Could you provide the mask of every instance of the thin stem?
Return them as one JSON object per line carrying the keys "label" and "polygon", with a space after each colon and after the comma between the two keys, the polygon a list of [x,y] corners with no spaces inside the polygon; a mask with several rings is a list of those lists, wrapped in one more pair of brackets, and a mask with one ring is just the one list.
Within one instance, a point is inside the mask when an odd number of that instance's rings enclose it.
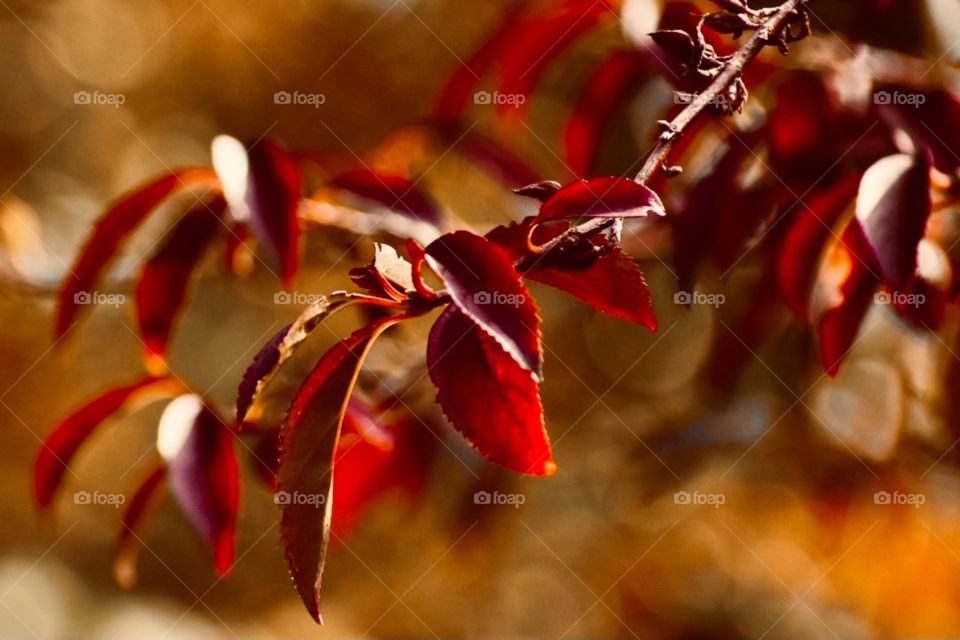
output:
{"label": "thin stem", "polygon": [[[720,95],[739,79],[746,65],[786,27],[798,10],[813,0],[787,0],[770,17],[725,64],[723,69],[704,91],[700,93],[671,121],[663,125],[663,130],[654,147],[647,156],[635,180],[640,183],[646,183],[663,164],[674,144],[702,111],[719,100]],[[540,246],[540,254],[550,251],[568,239],[601,230],[611,225],[618,224],[621,219],[593,218],[578,225]]]}

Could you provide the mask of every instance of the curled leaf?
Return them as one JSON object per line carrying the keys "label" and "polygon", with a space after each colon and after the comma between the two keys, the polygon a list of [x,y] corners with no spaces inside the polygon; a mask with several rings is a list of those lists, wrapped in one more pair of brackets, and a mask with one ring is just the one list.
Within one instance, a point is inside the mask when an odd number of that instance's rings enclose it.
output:
{"label": "curled leaf", "polygon": [[[204,251],[222,228],[221,218],[227,202],[219,195],[209,203],[200,203],[185,214],[168,235],[164,243],[146,264],[137,286],[136,297],[137,316],[149,363],[164,360],[174,318],[184,301],[190,274],[203,255]],[[157,368],[151,364],[151,370]]]}
{"label": "curled leaf", "polygon": [[36,500],[41,507],[48,506],[60,484],[70,461],[79,448],[104,420],[123,410],[130,410],[171,394],[180,386],[174,379],[166,378],[148,377],[131,384],[111,389],[93,399],[61,422],[45,439],[34,464],[34,491]]}
{"label": "curled leaf", "polygon": [[894,287],[905,286],[915,274],[917,263],[917,252],[931,209],[930,182],[930,157],[927,152],[915,156],[900,154],[886,157],[878,161],[864,173],[857,196],[856,214],[866,238],[876,257],[885,279]]}
{"label": "curled leaf", "polygon": [[450,305],[431,329],[427,357],[430,376],[438,391],[437,400],[450,422],[478,451],[490,460],[520,473],[539,475],[552,475],[556,469],[545,427],[537,382],[492,337],[455,305]]}
{"label": "curled leaf", "polygon": [[158,428],[157,449],[166,462],[170,489],[180,507],[195,528],[213,549],[215,567],[220,576],[229,573],[235,552],[237,514],[239,503],[239,476],[232,431],[196,394],[186,394],[175,399],[164,409]]}
{"label": "curled leaf", "polygon": [[214,139],[212,147],[213,163],[223,186],[224,194],[235,219],[248,225],[281,267],[281,277],[288,287],[295,277],[299,266],[299,223],[297,215],[301,192],[301,176],[294,160],[283,148],[270,139],[263,139],[248,147],[230,136],[221,135]]}
{"label": "curled leaf", "polygon": [[542,356],[539,327],[540,320],[531,295],[520,279],[509,256],[502,248],[486,239],[468,232],[461,231],[441,236],[426,248],[426,258],[431,267],[443,280],[455,305],[461,309],[491,336],[523,367],[540,380]]}
{"label": "curled leaf", "polygon": [[163,176],[117,201],[97,222],[92,233],[78,255],[61,289],[55,324],[55,335],[58,339],[67,332],[73,324],[81,303],[93,288],[103,269],[115,255],[121,243],[157,206],[177,189],[212,179],[212,173],[205,169],[190,168],[175,171]]}

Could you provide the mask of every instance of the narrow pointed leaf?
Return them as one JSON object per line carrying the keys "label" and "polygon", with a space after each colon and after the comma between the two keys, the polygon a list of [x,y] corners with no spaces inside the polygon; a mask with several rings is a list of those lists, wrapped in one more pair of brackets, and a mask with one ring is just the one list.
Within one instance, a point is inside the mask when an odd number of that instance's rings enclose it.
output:
{"label": "narrow pointed leaf", "polygon": [[64,282],[60,293],[54,332],[57,338],[65,334],[73,324],[84,296],[93,289],[103,269],[115,255],[120,245],[158,205],[178,189],[213,178],[213,173],[205,169],[190,168],[174,171],[140,188],[116,202],[97,222],[93,231],[78,256]]}
{"label": "narrow pointed leaf", "polygon": [[93,399],[61,422],[45,439],[34,464],[34,491],[36,500],[41,507],[48,506],[57,490],[72,458],[77,451],[102,422],[123,410],[130,410],[147,402],[172,393],[179,385],[170,378],[149,377],[131,384],[111,389]]}
{"label": "narrow pointed leaf", "polygon": [[437,400],[450,422],[479,452],[492,461],[519,473],[538,475],[552,475],[556,469],[544,423],[542,406],[536,381],[504,351],[501,346],[455,305],[450,305],[431,329],[427,357],[430,376],[438,390]]}
{"label": "narrow pointed leaf", "polygon": [[578,180],[563,187],[542,205],[538,218],[541,221],[563,218],[598,217],[609,217],[628,218],[666,215],[664,207],[658,195],[646,186],[628,178],[616,177],[599,177],[588,180]]}
{"label": "narrow pointed leaf", "polygon": [[347,403],[366,354],[377,336],[401,318],[395,316],[382,319],[362,328],[330,349],[320,360],[297,391],[281,429],[281,449],[276,499],[281,508],[281,541],[295,586],[307,610],[317,622],[321,622],[320,605],[321,578],[329,539],[332,498],[334,456]]}
{"label": "narrow pointed leaf", "polygon": [[147,263],[138,282],[136,296],[137,317],[148,360],[165,360],[167,345],[175,318],[185,298],[190,275],[210,243],[224,227],[220,221],[227,204],[221,195],[208,203],[200,203],[184,215],[171,231],[163,244]]}
{"label": "narrow pointed leaf", "polygon": [[196,395],[189,394],[178,397],[168,405],[161,417],[158,432],[158,450],[166,462],[170,489],[181,509],[195,528],[212,548],[215,568],[220,575],[228,573],[232,565],[235,552],[237,515],[239,504],[239,473],[233,441],[234,435],[227,425]]}
{"label": "narrow pointed leaf", "polygon": [[145,521],[158,498],[158,493],[163,486],[166,476],[166,466],[158,465],[137,489],[123,515],[114,553],[113,571],[115,580],[121,587],[128,588],[133,587],[137,577],[137,560]]}
{"label": "narrow pointed leaf", "polygon": [[427,261],[444,282],[455,305],[459,307],[490,335],[523,367],[540,380],[542,356],[539,325],[540,320],[532,297],[520,278],[508,254],[502,248],[486,239],[468,232],[462,231],[441,236],[426,248]]}

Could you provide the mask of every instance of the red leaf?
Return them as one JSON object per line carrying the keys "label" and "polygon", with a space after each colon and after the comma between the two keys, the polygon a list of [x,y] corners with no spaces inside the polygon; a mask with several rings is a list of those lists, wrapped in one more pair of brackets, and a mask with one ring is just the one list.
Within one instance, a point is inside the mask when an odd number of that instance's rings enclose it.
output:
{"label": "red leaf", "polygon": [[840,262],[847,273],[840,286],[840,302],[823,312],[818,321],[821,355],[824,368],[830,376],[835,376],[838,372],[841,361],[852,345],[872,301],[879,280],[873,271],[874,262],[866,239],[858,222],[854,220],[848,226],[835,250],[832,260],[835,264]]}
{"label": "red leaf", "polygon": [[213,143],[214,164],[224,186],[224,193],[234,217],[239,221],[247,223],[280,266],[284,285],[289,287],[296,276],[299,264],[299,223],[297,214],[301,192],[301,177],[294,159],[275,142],[269,139],[262,139],[248,147],[228,136],[218,136]]}
{"label": "red leaf", "polygon": [[[603,16],[616,17],[613,8],[604,0],[569,0],[555,10],[525,21],[522,29],[517,32],[513,44],[501,59],[500,91],[509,96],[529,97],[533,92],[540,78],[551,63],[559,56],[579,37],[594,27]],[[514,114],[522,117],[525,112],[523,105],[502,103],[497,106],[501,115]]]}
{"label": "red leaf", "polygon": [[283,423],[277,501],[282,511],[281,526],[282,544],[296,588],[309,613],[317,622],[321,622],[319,603],[322,573],[329,539],[334,457],[348,400],[367,352],[378,334],[401,319],[400,315],[379,320],[360,329],[330,349],[319,361],[298,390]]}
{"label": "red leaf", "polygon": [[798,212],[784,238],[778,254],[778,275],[780,291],[787,306],[800,317],[806,319],[809,315],[809,298],[818,263],[825,245],[842,215],[854,199],[860,176],[853,174],[812,195]]}
{"label": "red leaf", "polygon": [[111,389],[90,401],[59,424],[46,438],[34,464],[34,489],[36,500],[41,507],[48,506],[60,484],[70,461],[78,449],[102,422],[123,409],[129,409],[155,399],[154,394],[158,392],[172,393],[178,386],[177,382],[169,378],[148,377],[132,384]]}
{"label": "red leaf", "polygon": [[152,371],[157,370],[158,362],[162,371],[167,345],[174,319],[184,300],[190,274],[202,256],[205,249],[223,227],[221,219],[227,203],[219,194],[215,199],[208,203],[200,203],[186,213],[170,232],[165,242],[145,266],[137,286],[136,299],[138,320],[148,359],[148,368]]}
{"label": "red leaf", "polygon": [[927,219],[931,210],[930,181],[930,156],[926,151],[916,156],[901,154],[883,158],[870,167],[863,176],[857,198],[856,213],[868,242],[876,256],[885,279],[895,287],[905,286],[914,276],[917,264],[917,247],[924,234]]}
{"label": "red leaf", "polygon": [[605,125],[618,106],[634,87],[636,83],[649,69],[645,56],[636,49],[615,51],[600,63],[587,81],[565,129],[565,161],[576,175],[590,176]]}
{"label": "red leaf", "polygon": [[539,475],[552,475],[557,470],[544,424],[542,407],[536,381],[503,350],[501,346],[455,305],[451,305],[440,317],[431,330],[427,354],[430,376],[438,390],[438,402],[454,427],[482,454],[494,462],[521,473]]}
{"label": "red leaf", "polygon": [[660,216],[666,215],[663,205],[656,193],[644,185],[628,178],[616,177],[598,177],[588,180],[582,179],[566,185],[543,204],[537,217],[539,221],[563,218],[596,217],[617,217],[621,218],[644,217],[653,214]]}
{"label": "red leaf", "polygon": [[349,304],[360,303],[376,306],[393,306],[393,301],[340,291],[322,298],[308,307],[294,322],[282,329],[261,348],[245,372],[238,389],[237,406],[237,421],[243,421],[254,404],[258,395],[311,332],[333,313]]}
{"label": "red leaf", "polygon": [[442,122],[449,122],[459,119],[472,100],[480,79],[516,40],[519,31],[524,23],[518,19],[523,7],[523,2],[517,2],[507,9],[500,25],[493,35],[472,55],[467,60],[462,62],[449,77],[439,92],[434,111],[435,116]]}
{"label": "red leaf", "polygon": [[177,398],[168,405],[161,417],[158,432],[158,450],[167,463],[170,489],[181,509],[196,529],[213,549],[215,568],[220,575],[225,575],[231,568],[235,552],[237,514],[239,503],[239,473],[233,442],[234,434],[215,412],[207,406],[198,395],[188,394]]}
{"label": "red leaf", "polygon": [[97,222],[93,232],[80,252],[61,290],[55,326],[55,337],[60,338],[72,327],[77,313],[81,296],[93,288],[102,270],[115,254],[121,242],[165,199],[176,190],[212,178],[212,172],[206,169],[189,168],[175,171],[156,180],[117,201]]}
{"label": "red leaf", "polygon": [[414,182],[402,176],[378,173],[367,169],[357,169],[340,174],[333,178],[330,183],[334,187],[353,193],[358,196],[378,203],[393,211],[435,226],[440,224],[440,216],[434,204],[423,195]]}
{"label": "red leaf", "polygon": [[521,281],[508,254],[499,246],[482,237],[463,231],[442,235],[426,248],[427,261],[444,282],[455,305],[459,307],[490,335],[521,365],[540,379],[542,358],[538,313],[530,293]]}
{"label": "red leaf", "polygon": [[617,247],[612,247],[587,268],[566,270],[555,268],[536,269],[528,273],[527,277],[571,294],[597,310],[643,326],[652,331],[656,331],[657,325],[648,288],[641,271],[634,260]]}
{"label": "red leaf", "polygon": [[137,489],[123,515],[114,554],[113,571],[115,579],[123,588],[131,588],[136,581],[137,573],[136,565],[139,552],[139,542],[140,538],[137,534],[151,510],[157,492],[163,486],[166,475],[166,467],[162,465],[156,467]]}
{"label": "red leaf", "polygon": [[960,99],[948,92],[941,90],[921,92],[913,88],[898,86],[883,86],[876,88],[873,94],[880,117],[890,125],[891,129],[901,129],[909,134],[919,148],[929,147],[932,153],[934,165],[943,173],[952,174],[960,165],[960,133],[956,124],[960,121]]}

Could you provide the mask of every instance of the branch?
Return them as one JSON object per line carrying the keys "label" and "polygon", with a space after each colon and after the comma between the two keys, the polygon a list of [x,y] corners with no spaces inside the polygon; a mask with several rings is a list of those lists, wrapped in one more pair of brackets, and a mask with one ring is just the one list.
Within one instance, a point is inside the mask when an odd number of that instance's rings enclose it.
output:
{"label": "branch", "polygon": [[[672,121],[660,123],[662,131],[655,145],[646,158],[635,180],[640,183],[647,183],[658,168],[663,166],[673,145],[702,111],[720,101],[723,94],[736,84],[742,84],[741,75],[747,64],[756,57],[765,46],[776,43],[784,52],[787,41],[803,36],[793,37],[789,34],[784,35],[792,20],[804,14],[805,7],[813,0],[786,0],[778,9],[765,11],[763,23],[752,34],[742,48],[723,62],[724,66],[704,91],[700,92]],[[623,219],[593,218],[573,227],[563,234],[540,246],[538,253],[542,254],[552,250],[562,243],[611,226],[619,227]],[[715,0],[722,8],[731,9],[741,6],[740,0]]]}

